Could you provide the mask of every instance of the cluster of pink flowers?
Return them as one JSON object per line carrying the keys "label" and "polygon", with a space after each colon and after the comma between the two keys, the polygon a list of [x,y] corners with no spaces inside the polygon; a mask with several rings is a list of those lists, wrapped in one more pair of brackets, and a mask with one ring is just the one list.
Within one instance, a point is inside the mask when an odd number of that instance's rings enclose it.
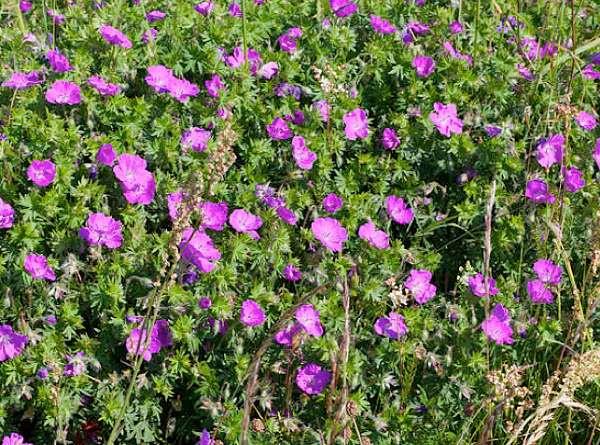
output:
{"label": "cluster of pink flowers", "polygon": [[446,105],[437,101],[434,105],[434,111],[429,114],[429,118],[441,134],[447,137],[451,137],[452,134],[461,134],[463,124],[462,120],[458,118],[456,105],[451,103]]}
{"label": "cluster of pink flowers", "polygon": [[113,167],[113,171],[116,177],[120,182],[121,188],[128,203],[146,205],[150,204],[153,200],[156,189],[156,184],[153,175],[146,168],[147,164],[144,159],[137,155],[129,154],[121,154],[116,159],[116,163]]}
{"label": "cluster of pink flowers", "polygon": [[2,445],[34,445],[25,441],[24,437],[17,433],[14,433],[14,432],[9,435],[3,437],[2,440]]}
{"label": "cluster of pink flowers", "polygon": [[176,77],[171,69],[161,65],[154,65],[147,68],[147,75],[145,78],[146,83],[158,93],[167,93],[179,102],[184,103],[188,101],[190,97],[196,96],[199,92],[198,86],[191,82],[185,79]]}
{"label": "cluster of pink flowers", "polygon": [[514,342],[513,335],[513,330],[510,323],[511,319],[509,312],[502,304],[496,304],[492,310],[490,316],[482,322],[481,327],[488,339],[500,345],[505,344],[511,344]]}
{"label": "cluster of pink flowers", "polygon": [[95,245],[104,246],[110,249],[115,249],[120,247],[123,241],[122,228],[122,223],[109,216],[102,213],[93,213],[88,216],[86,225],[80,229],[79,234],[81,238],[91,245]]}
{"label": "cluster of pink flowers", "polygon": [[379,249],[388,249],[390,244],[389,240],[389,236],[383,230],[379,230],[371,220],[361,225],[358,230],[358,234],[360,238],[368,242],[370,246]]}

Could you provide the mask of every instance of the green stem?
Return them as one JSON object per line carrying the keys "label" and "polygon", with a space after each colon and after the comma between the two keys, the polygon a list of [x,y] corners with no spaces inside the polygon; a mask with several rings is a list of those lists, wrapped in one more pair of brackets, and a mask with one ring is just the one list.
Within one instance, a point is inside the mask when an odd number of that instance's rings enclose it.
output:
{"label": "green stem", "polygon": [[22,13],[21,12],[19,4],[19,0],[15,0],[14,5],[17,18],[18,24],[20,30],[23,35],[27,34],[27,32],[25,24]]}

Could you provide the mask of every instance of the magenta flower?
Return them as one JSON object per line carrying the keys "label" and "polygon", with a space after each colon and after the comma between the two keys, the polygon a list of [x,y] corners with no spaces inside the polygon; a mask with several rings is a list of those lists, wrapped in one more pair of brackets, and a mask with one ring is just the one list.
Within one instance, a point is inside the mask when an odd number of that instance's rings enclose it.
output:
{"label": "magenta flower", "polygon": [[208,201],[200,203],[200,211],[202,216],[201,223],[201,227],[217,231],[222,231],[227,220],[228,212],[228,206],[226,202],[222,202],[216,203]]}
{"label": "magenta flower", "polygon": [[0,326],[0,362],[4,362],[20,355],[24,349],[28,342],[28,337],[17,332],[13,331],[12,325],[4,324]]}
{"label": "magenta flower", "polygon": [[25,14],[29,12],[32,9],[33,5],[29,0],[20,0],[19,3],[19,8],[21,12]]}
{"label": "magenta flower", "polygon": [[536,274],[540,280],[544,283],[552,285],[556,285],[560,284],[562,274],[562,270],[561,266],[557,265],[550,260],[546,259],[538,259],[533,265],[533,269]]}
{"label": "magenta flower", "polygon": [[297,218],[294,212],[290,209],[284,206],[279,206],[276,210],[277,216],[283,221],[287,224],[291,225],[295,225],[297,222]]}
{"label": "magenta flower", "polygon": [[33,444],[25,442],[23,436],[17,433],[12,432],[9,436],[4,436],[2,439],[2,445],[33,445]]}
{"label": "magenta flower", "polygon": [[213,241],[205,232],[191,228],[186,228],[182,234],[182,239],[179,245],[182,259],[194,265],[203,273],[209,273],[216,267],[216,263],[221,257],[221,253],[214,245]]}
{"label": "magenta flower", "polygon": [[294,159],[296,163],[299,168],[304,170],[308,170],[312,169],[313,165],[317,158],[317,155],[306,146],[304,138],[301,136],[294,136],[292,139],[292,152]]}
{"label": "magenta flower", "polygon": [[219,91],[224,90],[225,86],[221,78],[218,74],[213,74],[212,77],[204,82],[205,87],[209,96],[214,97],[219,97]]}
{"label": "magenta flower", "polygon": [[168,92],[171,84],[176,80],[173,74],[172,70],[162,65],[154,65],[147,68],[147,72],[148,74],[145,78],[146,83],[153,88],[155,92],[159,93]]}
{"label": "magenta flower", "polygon": [[501,304],[496,304],[488,318],[482,322],[481,328],[489,340],[494,341],[497,345],[508,344],[512,344],[515,340],[512,338],[513,330],[510,324],[511,319],[507,309]]}
{"label": "magenta flower", "polygon": [[214,442],[210,435],[210,433],[205,429],[203,429],[202,433],[199,440],[196,444],[197,445],[214,445]]}
{"label": "magenta flower", "polygon": [[384,128],[380,141],[383,147],[388,150],[394,150],[400,145],[400,141],[394,129],[390,128]]}
{"label": "magenta flower", "polygon": [[152,202],[156,189],[156,184],[153,176],[150,172],[146,170],[146,161],[137,155],[125,154],[117,156],[117,164],[112,168],[115,175],[120,182],[121,188],[128,203],[147,205]]}
{"label": "magenta flower", "polygon": [[229,14],[233,17],[241,17],[244,15],[240,6],[237,2],[233,2],[229,5],[228,10]]}
{"label": "magenta flower", "polygon": [[389,236],[382,230],[377,229],[374,223],[370,219],[369,221],[360,226],[358,230],[358,234],[360,238],[366,241],[373,247],[379,249],[385,249],[389,248]]}
{"label": "magenta flower", "polygon": [[81,92],[80,87],[76,84],[68,81],[60,80],[56,80],[45,93],[46,101],[53,104],[70,105],[75,105],[81,103]]}
{"label": "magenta flower", "polygon": [[552,304],[554,301],[554,296],[551,291],[547,288],[545,283],[542,280],[536,279],[527,282],[527,292],[533,304]]}
{"label": "magenta flower", "polygon": [[142,328],[133,328],[125,342],[125,347],[128,353],[132,355],[141,355],[145,361],[151,361],[152,355],[159,352],[160,348],[158,340],[152,338],[148,341],[146,330]]}
{"label": "magenta flower", "polygon": [[277,39],[277,42],[282,51],[292,54],[296,52],[297,48],[297,40],[303,35],[301,28],[293,27],[288,30]]}
{"label": "magenta flower", "polygon": [[410,224],[414,218],[414,213],[412,209],[406,204],[403,198],[393,195],[391,195],[385,198],[385,204],[387,213],[392,220],[399,224]]}
{"label": "magenta flower", "polygon": [[311,230],[316,239],[320,241],[326,248],[332,252],[341,252],[344,244],[348,238],[348,234],[345,228],[341,225],[339,221],[333,218],[327,217],[323,218],[317,218],[311,225]]}
{"label": "magenta flower", "polygon": [[39,71],[33,71],[31,72],[13,72],[10,77],[1,84],[2,87],[12,88],[17,90],[26,89],[38,84],[42,83],[42,77]]}
{"label": "magenta flower", "polygon": [[596,80],[600,79],[600,72],[594,69],[594,65],[590,64],[587,64],[582,71],[582,76],[587,79],[590,80]]}
{"label": "magenta flower", "polygon": [[52,9],[48,9],[47,11],[47,15],[51,18],[54,24],[58,26],[64,24],[65,20],[65,16],[57,11]]}
{"label": "magenta flower", "polygon": [[121,92],[121,88],[118,84],[108,83],[106,80],[99,76],[95,75],[90,77],[87,81],[88,84],[94,88],[97,92],[103,96],[114,96]]}
{"label": "magenta flower", "polygon": [[561,162],[563,158],[565,139],[562,134],[554,134],[549,137],[540,139],[537,145],[536,154],[536,158],[541,166],[547,169],[553,165]]}
{"label": "magenta flower", "polygon": [[315,363],[310,363],[300,368],[296,376],[296,384],[303,392],[309,395],[315,395],[321,393],[325,388],[331,379],[331,373]]}
{"label": "magenta flower", "polygon": [[545,203],[550,204],[554,203],[556,199],[555,196],[549,193],[548,186],[544,180],[538,179],[534,179],[528,181],[526,185],[525,197],[530,200],[537,204]]}
{"label": "magenta flower", "polygon": [[430,283],[433,274],[429,271],[424,269],[411,269],[409,276],[404,283],[404,287],[410,290],[415,300],[419,304],[424,304],[434,298],[436,291],[436,286]]}
{"label": "magenta flower", "polygon": [[12,206],[0,198],[0,229],[8,229],[12,227],[14,223],[14,210]]}
{"label": "magenta flower", "polygon": [[432,58],[427,56],[418,55],[413,58],[412,62],[412,66],[415,70],[418,77],[426,78],[431,75],[434,71],[436,67],[436,63]]}
{"label": "magenta flower", "polygon": [[252,238],[256,240],[260,239],[260,236],[257,231],[263,225],[262,219],[258,216],[241,209],[236,209],[229,215],[229,224],[233,227],[235,231],[248,234]]}
{"label": "magenta flower", "polygon": [[265,313],[259,304],[254,301],[249,299],[244,301],[242,305],[240,316],[240,320],[245,326],[253,327],[261,325],[265,322],[266,318]]}
{"label": "magenta flower", "polygon": [[158,34],[158,30],[154,28],[150,28],[143,32],[141,39],[143,43],[147,44],[148,42],[156,40]]}
{"label": "magenta flower", "polygon": [[594,150],[592,154],[592,156],[595,161],[598,168],[599,170],[600,168],[600,139],[599,137],[596,141]]}
{"label": "magenta flower", "polygon": [[343,204],[343,199],[334,193],[329,193],[331,194],[326,195],[322,202],[322,205],[325,211],[333,214],[342,208]]}
{"label": "magenta flower", "polygon": [[73,69],[69,62],[68,58],[59,52],[58,49],[52,49],[47,52],[45,56],[49,63],[53,71],[60,73],[71,71]]}
{"label": "magenta flower", "polygon": [[150,23],[151,23],[163,20],[166,16],[166,13],[159,10],[154,10],[146,14],[146,20]]}
{"label": "magenta flower", "polygon": [[358,5],[353,2],[354,1],[348,0],[330,0],[330,5],[331,9],[337,17],[344,18],[353,15],[358,9]]}
{"label": "magenta flower", "polygon": [[195,11],[202,15],[206,17],[210,14],[214,7],[214,4],[212,0],[207,0],[209,1],[204,1],[194,6]]}
{"label": "magenta flower", "polygon": [[452,34],[458,34],[462,32],[463,30],[463,25],[458,21],[452,21],[448,26],[449,29]]}
{"label": "magenta flower", "polygon": [[502,133],[502,128],[494,125],[487,125],[483,128],[486,133],[488,137],[492,138],[496,137]]}
{"label": "magenta flower", "polygon": [[277,332],[274,337],[275,342],[283,346],[291,347],[293,343],[294,336],[295,336],[304,330],[299,323],[295,323]]}
{"label": "magenta flower", "polygon": [[315,337],[321,337],[324,331],[322,325],[320,321],[320,316],[319,312],[315,309],[313,305],[309,304],[304,304],[297,309],[295,313],[295,317],[298,322],[307,333]]}
{"label": "magenta flower", "polygon": [[446,105],[437,101],[434,105],[434,111],[429,114],[429,118],[441,134],[447,137],[451,137],[452,133],[461,134],[463,124],[462,120],[457,117],[457,109],[455,104],[451,103]]}
{"label": "magenta flower", "polygon": [[210,297],[208,297],[204,296],[206,297],[201,297],[198,302],[198,306],[202,309],[204,310],[209,309],[212,305],[212,301]]}
{"label": "magenta flower", "polygon": [[41,187],[46,187],[53,183],[55,179],[56,175],[56,167],[54,163],[50,160],[33,160],[27,170],[27,176],[29,180],[33,182],[36,186]]}
{"label": "magenta flower", "polygon": [[577,123],[581,128],[585,130],[590,131],[596,128],[597,124],[596,118],[591,114],[585,111],[581,111],[574,117]]}
{"label": "magenta flower", "polygon": [[412,21],[414,22],[409,22],[406,26],[404,31],[402,35],[402,39],[404,44],[408,45],[414,42],[415,36],[419,36],[427,34],[430,30],[429,26],[420,22],[416,22]]}
{"label": "magenta flower", "polygon": [[109,25],[103,25],[98,29],[102,37],[107,43],[127,49],[132,48],[132,43],[124,33],[118,29],[113,27]]}
{"label": "magenta flower", "polygon": [[275,62],[271,61],[261,66],[259,70],[258,71],[258,76],[260,77],[268,80],[272,78],[278,74],[279,70],[279,65]]}
{"label": "magenta flower", "polygon": [[536,203],[552,203],[555,201],[555,197],[549,193],[548,189],[548,185],[543,180],[539,179],[534,179],[527,182],[526,187],[525,196]]}
{"label": "magenta flower", "polygon": [[27,273],[34,279],[41,279],[49,281],[55,281],[56,277],[55,273],[48,263],[47,259],[44,255],[36,254],[30,254],[25,257],[24,264],[24,268]]}
{"label": "magenta flower", "polygon": [[374,325],[374,330],[378,335],[383,336],[396,340],[404,336],[408,333],[408,329],[405,323],[403,316],[395,312],[391,312],[385,317],[381,317],[377,319]]}
{"label": "magenta flower", "polygon": [[586,183],[583,177],[583,173],[575,167],[570,167],[563,170],[564,178],[564,182],[565,188],[568,192],[573,193],[578,191],[584,187]]}
{"label": "magenta flower", "polygon": [[104,144],[100,146],[100,147],[96,155],[96,161],[101,164],[108,166],[112,166],[117,156],[112,144]]}
{"label": "magenta flower", "polygon": [[[226,55],[224,61],[231,67],[235,69],[241,67],[244,63],[245,59],[243,49],[239,46],[234,48],[231,55]],[[262,64],[262,60],[260,55],[255,49],[249,48],[246,53],[246,59],[250,66],[250,71],[252,75],[256,75],[259,69]]]}
{"label": "magenta flower", "polygon": [[388,21],[378,16],[374,15],[370,15],[370,24],[374,31],[380,34],[386,35],[387,34],[392,34],[397,31],[396,27]]}
{"label": "magenta flower", "polygon": [[516,67],[517,71],[521,77],[525,79],[525,80],[532,81],[535,79],[535,75],[533,73],[528,67],[520,63],[516,65]]}
{"label": "magenta flower", "polygon": [[287,281],[296,282],[301,280],[302,276],[302,272],[295,266],[291,264],[287,264],[283,270],[283,276]]}
{"label": "magenta flower", "polygon": [[479,297],[486,297],[489,295],[493,296],[498,294],[499,292],[496,286],[496,281],[491,277],[487,277],[487,290],[484,276],[480,273],[476,273],[476,274],[468,278],[468,282],[469,288],[472,294]]}
{"label": "magenta flower", "polygon": [[168,91],[169,95],[181,103],[186,103],[191,97],[195,97],[200,91],[197,85],[185,79],[174,78],[168,85]]}
{"label": "magenta flower", "polygon": [[211,137],[211,132],[205,129],[196,127],[192,127],[183,133],[181,137],[180,142],[185,151],[191,148],[193,150],[197,152],[202,152],[206,150],[208,142]]}
{"label": "magenta flower", "polygon": [[276,140],[286,140],[292,137],[293,135],[285,120],[279,117],[276,117],[271,124],[267,125],[266,129],[268,134],[271,139]]}
{"label": "magenta flower", "polygon": [[115,249],[120,247],[123,241],[122,230],[122,223],[103,213],[93,213],[88,216],[86,225],[80,229],[79,234],[81,238],[91,245],[95,245],[104,246],[110,249]]}
{"label": "magenta flower", "polygon": [[344,131],[346,136],[349,140],[364,139],[368,136],[369,132],[367,118],[366,113],[362,108],[358,108],[346,113],[343,117],[343,121],[345,125]]}

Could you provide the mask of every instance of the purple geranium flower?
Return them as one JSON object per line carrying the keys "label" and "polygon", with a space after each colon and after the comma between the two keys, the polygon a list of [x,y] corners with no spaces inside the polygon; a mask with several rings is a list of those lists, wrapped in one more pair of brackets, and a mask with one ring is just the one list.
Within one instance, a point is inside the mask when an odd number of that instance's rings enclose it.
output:
{"label": "purple geranium flower", "polygon": [[195,11],[204,16],[208,16],[214,8],[214,4],[212,0],[208,0],[200,3],[194,6]]}
{"label": "purple geranium flower", "polygon": [[146,20],[150,23],[163,20],[166,16],[166,13],[162,11],[158,10],[154,10],[149,12],[146,14]]}
{"label": "purple geranium flower", "polygon": [[562,161],[564,151],[565,137],[561,134],[554,134],[547,138],[543,138],[538,141],[536,152],[536,158],[541,166],[547,169],[553,165]]}
{"label": "purple geranium flower", "polygon": [[277,332],[274,336],[275,342],[281,345],[289,347],[293,346],[293,340],[294,336],[303,331],[302,327],[299,323],[295,323]]}
{"label": "purple geranium flower", "polygon": [[414,213],[412,209],[406,204],[403,198],[394,195],[390,195],[385,200],[385,204],[387,213],[392,220],[399,224],[407,224],[411,223],[414,218]]}
{"label": "purple geranium flower", "polygon": [[197,152],[202,152],[206,150],[208,142],[211,137],[211,132],[205,129],[196,127],[192,127],[184,132],[181,137],[180,142],[185,151],[191,148],[193,150]]}
{"label": "purple geranium flower", "polygon": [[513,330],[510,324],[511,319],[507,309],[501,304],[496,304],[488,318],[482,322],[481,327],[488,339],[500,345],[505,344],[512,344],[515,340],[512,338]]}
{"label": "purple geranium flower", "polygon": [[488,137],[492,138],[496,137],[502,133],[502,128],[497,126],[491,125],[487,125],[483,128],[486,133]]}
{"label": "purple geranium flower", "polygon": [[9,435],[3,437],[2,440],[2,445],[33,445],[33,444],[25,442],[25,441],[24,437],[17,433],[14,433],[14,432]]}
{"label": "purple geranium flower", "polygon": [[400,145],[400,141],[394,129],[390,128],[384,128],[380,141],[383,147],[388,150],[394,150]]}
{"label": "purple geranium flower", "polygon": [[104,24],[98,29],[103,39],[108,43],[114,45],[119,46],[123,48],[128,49],[132,47],[132,43],[124,33],[118,29],[113,27],[109,25]]}
{"label": "purple geranium flower", "polygon": [[296,384],[303,392],[309,395],[315,395],[321,393],[327,385],[331,379],[331,373],[315,363],[310,363],[300,368],[296,376]]}
{"label": "purple geranium flower", "polygon": [[341,18],[350,16],[354,14],[358,9],[358,5],[351,0],[330,0],[330,6],[332,10],[336,16]]}
{"label": "purple geranium flower", "polygon": [[60,53],[58,49],[52,49],[47,52],[45,56],[49,63],[52,70],[58,73],[62,73],[70,71],[73,69],[69,62],[68,58],[64,55]]}
{"label": "purple geranium flower", "polygon": [[484,276],[480,273],[476,273],[475,275],[469,277],[468,282],[469,288],[472,294],[479,297],[486,297],[489,295],[497,295],[499,291],[496,286],[496,281],[491,277],[487,277],[487,290]]}
{"label": "purple geranium flower", "polygon": [[360,238],[366,241],[373,247],[380,249],[385,249],[389,248],[389,237],[383,230],[379,230],[371,220],[367,220],[369,221],[360,226],[358,230],[358,234]]}
{"label": "purple geranium flower", "polygon": [[44,255],[36,254],[30,254],[25,257],[24,264],[24,268],[27,273],[34,279],[41,279],[50,281],[54,281],[56,277],[55,273],[48,263],[47,259]]}
{"label": "purple geranium flower", "polygon": [[294,159],[296,163],[299,168],[304,170],[308,170],[312,169],[313,165],[317,158],[317,155],[307,147],[305,143],[305,139],[301,136],[294,136],[292,139],[292,152]]}
{"label": "purple geranium flower", "polygon": [[436,291],[436,286],[430,283],[433,274],[429,271],[424,269],[411,269],[409,276],[405,281],[404,286],[410,290],[415,299],[418,304],[424,304],[434,298]]}
{"label": "purple geranium flower", "polygon": [[265,322],[266,318],[265,313],[261,307],[258,303],[250,299],[243,301],[240,316],[240,320],[245,326],[253,327],[261,325]]}
{"label": "purple geranium flower", "polygon": [[214,97],[219,97],[219,92],[225,89],[225,85],[221,78],[218,74],[213,74],[212,77],[204,82],[205,87],[209,96]]}
{"label": "purple geranium flower", "polygon": [[436,68],[436,64],[434,60],[430,57],[421,55],[418,55],[413,58],[412,62],[412,66],[415,70],[418,77],[426,78],[432,74]]}
{"label": "purple geranium flower", "polygon": [[377,319],[374,325],[374,330],[378,335],[383,336],[396,340],[408,333],[408,329],[405,323],[403,316],[395,312],[391,312],[385,317],[381,317]]}
{"label": "purple geranium flower", "polygon": [[450,137],[453,133],[458,134],[462,133],[462,128],[463,124],[462,120],[457,117],[457,109],[455,104],[451,103],[446,105],[437,101],[434,105],[434,111],[429,114],[429,118],[436,127],[439,132],[446,137]]}
{"label": "purple geranium flower", "polygon": [[290,209],[284,206],[281,206],[277,207],[276,212],[279,218],[286,223],[290,225],[295,225],[297,222],[297,218],[294,212]]}
{"label": "purple geranium flower", "polygon": [[7,229],[12,227],[14,223],[14,210],[12,206],[0,198],[0,229]]}
{"label": "purple geranium flower", "polygon": [[107,82],[105,79],[100,76],[95,75],[90,77],[87,81],[89,85],[93,87],[98,93],[104,96],[114,96],[120,92],[121,88],[119,85]]}
{"label": "purple geranium flower", "polygon": [[552,304],[554,301],[554,296],[551,291],[547,288],[545,283],[542,280],[536,279],[527,282],[527,292],[531,300],[535,304]]}
{"label": "purple geranium flower", "polygon": [[158,93],[168,92],[171,84],[176,80],[173,74],[172,70],[162,65],[155,65],[147,67],[147,75],[145,78],[146,83],[154,89]]}
{"label": "purple geranium flower", "polygon": [[210,435],[210,433],[205,429],[204,428],[198,442],[197,441],[196,445],[214,445],[214,442]]}
{"label": "purple geranium flower", "polygon": [[574,193],[578,191],[584,187],[586,183],[583,177],[583,173],[575,167],[570,167],[563,170],[565,188],[569,193]]}
{"label": "purple geranium flower", "polygon": [[83,360],[84,354],[83,352],[78,352],[73,355],[66,355],[67,363],[64,368],[63,375],[67,377],[72,377],[80,375],[86,371],[86,366]]}
{"label": "purple geranium flower", "polygon": [[21,12],[25,14],[29,12],[32,9],[33,5],[31,1],[27,0],[20,0],[19,3],[19,8]]}
{"label": "purple geranium flower", "polygon": [[80,229],[79,234],[81,238],[91,245],[95,245],[104,246],[110,249],[115,249],[120,247],[123,241],[122,228],[122,223],[109,216],[102,213],[93,213],[88,216],[86,225]]}
{"label": "purple geranium flower", "polygon": [[320,241],[324,246],[332,252],[341,252],[344,244],[348,238],[348,234],[345,228],[341,225],[339,221],[333,218],[327,217],[323,218],[317,218],[311,225],[311,230],[316,239]]}
{"label": "purple geranium flower", "polygon": [[201,227],[217,231],[222,231],[227,220],[228,212],[228,206],[226,202],[222,202],[216,203],[208,201],[200,203],[200,211],[202,216],[201,223]]}
{"label": "purple geranium flower", "polygon": [[317,111],[318,111],[322,121],[324,122],[328,122],[329,120],[331,108],[329,104],[326,100],[319,100],[313,103],[313,108]]}
{"label": "purple geranium flower", "polygon": [[297,40],[303,35],[301,28],[293,27],[288,30],[277,39],[278,44],[282,51],[292,54],[296,52],[297,48]]}
{"label": "purple geranium flower", "polygon": [[256,240],[260,239],[260,236],[257,231],[261,227],[263,223],[260,217],[242,209],[236,209],[229,215],[229,224],[233,227],[235,231],[248,234],[252,238]]}
{"label": "purple geranium flower", "polygon": [[155,28],[149,28],[142,34],[141,39],[143,43],[147,44],[148,42],[156,40],[158,34],[158,30]]}
{"label": "purple geranium flower", "polygon": [[11,359],[21,354],[28,342],[28,337],[17,332],[15,332],[11,326],[7,324],[0,325],[0,363]]}
{"label": "purple geranium flower", "polygon": [[597,124],[596,118],[591,114],[585,111],[581,111],[574,117],[577,123],[581,128],[585,130],[590,131],[596,128]]}
{"label": "purple geranium flower", "polygon": [[554,195],[549,192],[547,183],[540,179],[534,179],[528,181],[526,185],[525,197],[537,204],[545,203],[550,204],[554,203],[556,199]]}
{"label": "purple geranium flower", "polygon": [[202,309],[204,310],[209,309],[212,305],[212,301],[210,297],[204,296],[206,297],[201,297],[198,302],[198,306]]}
{"label": "purple geranium flower", "polygon": [[267,132],[270,138],[274,140],[286,140],[292,137],[293,135],[285,120],[279,117],[276,117],[271,124],[267,125]]}
{"label": "purple geranium flower", "polygon": [[533,265],[533,269],[536,274],[541,281],[548,284],[552,285],[556,285],[560,284],[562,274],[562,270],[561,266],[557,265],[549,259],[538,259]]}
{"label": "purple geranium flower", "polygon": [[1,86],[18,90],[25,89],[29,88],[42,82],[42,76],[40,72],[36,71],[30,72],[13,72],[10,77],[1,84]]}
{"label": "purple geranium flower", "polygon": [[600,168],[600,139],[599,137],[596,141],[594,151],[592,152],[592,156],[595,161],[598,168],[599,170]]}
{"label": "purple geranium flower", "polygon": [[276,62],[272,61],[270,62],[265,63],[267,64],[262,65],[258,71],[258,76],[260,77],[268,80],[272,78],[278,74],[279,70],[279,66]]}
{"label": "purple geranium flower", "polygon": [[458,34],[462,32],[463,30],[463,25],[458,21],[452,21],[448,26],[449,29],[452,34]]}
{"label": "purple geranium flower", "polygon": [[344,131],[346,136],[349,140],[364,139],[368,136],[369,132],[367,118],[365,110],[358,108],[346,113],[343,117],[343,121],[345,125]]}
{"label": "purple geranium flower", "polygon": [[298,322],[307,333],[315,337],[319,337],[323,335],[324,330],[322,325],[320,321],[320,316],[319,312],[315,309],[313,305],[309,304],[304,304],[299,307],[295,312],[295,317]]}
{"label": "purple geranium flower", "polygon": [[182,239],[179,245],[182,259],[194,265],[203,273],[209,273],[216,267],[216,263],[221,257],[221,253],[214,245],[213,241],[204,231],[191,228],[186,228],[182,234]]}
{"label": "purple geranium flower", "polygon": [[154,197],[156,185],[153,175],[146,169],[146,161],[137,155],[127,154],[122,154],[117,157],[117,162],[113,169],[114,174],[120,182],[121,188],[128,203],[146,205],[151,203]]}
{"label": "purple geranium flower", "polygon": [[112,166],[117,156],[112,144],[104,144],[100,146],[100,147],[96,155],[96,161],[101,164],[108,166]]}
{"label": "purple geranium flower", "polygon": [[56,174],[56,167],[54,163],[50,160],[33,160],[27,170],[27,176],[29,180],[33,182],[36,186],[41,187],[46,187],[50,185],[55,180]]}
{"label": "purple geranium flower", "polygon": [[56,80],[45,93],[46,101],[53,104],[60,104],[75,105],[81,103],[81,91],[79,86],[72,82],[61,80]]}
{"label": "purple geranium flower", "polygon": [[322,202],[322,207],[323,205],[324,210],[330,213],[335,213],[342,208],[343,204],[343,199],[334,193],[329,193],[331,194],[326,195]]}
{"label": "purple geranium flower", "polygon": [[299,268],[298,268],[292,264],[287,264],[283,270],[283,277],[288,281],[295,282],[300,281],[302,277],[302,273]]}
{"label": "purple geranium flower", "polygon": [[148,341],[146,329],[138,327],[131,330],[125,342],[125,347],[128,353],[134,355],[141,355],[145,361],[150,361],[153,354],[160,352],[160,344],[157,338],[153,338],[153,335]]}
{"label": "purple geranium flower", "polygon": [[396,32],[397,28],[393,24],[379,16],[375,15],[370,15],[370,22],[371,26],[375,32],[382,34],[392,34]]}

